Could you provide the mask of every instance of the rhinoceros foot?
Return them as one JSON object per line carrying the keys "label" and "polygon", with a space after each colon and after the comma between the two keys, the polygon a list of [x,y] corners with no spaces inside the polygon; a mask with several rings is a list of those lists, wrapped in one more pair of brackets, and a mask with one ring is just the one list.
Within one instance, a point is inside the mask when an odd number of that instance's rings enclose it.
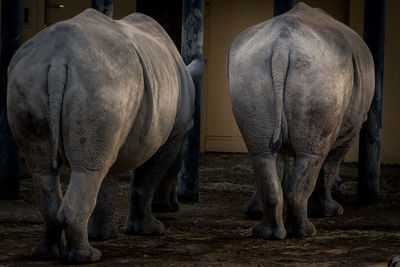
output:
{"label": "rhinoceros foot", "polygon": [[311,198],[308,204],[308,216],[315,218],[326,217],[339,216],[343,214],[343,208],[339,203],[334,200],[318,201],[319,202],[311,201]]}
{"label": "rhinoceros foot", "polygon": [[34,260],[51,260],[58,259],[60,254],[59,249],[56,244],[52,245],[42,241],[34,247],[31,252],[31,255]]}
{"label": "rhinoceros foot", "polygon": [[248,219],[255,220],[259,220],[262,218],[263,214],[262,205],[257,194],[255,192],[252,197],[246,205],[244,209],[244,213]]}
{"label": "rhinoceros foot", "polygon": [[314,236],[316,234],[316,230],[314,225],[310,222],[308,220],[300,222],[293,220],[288,219],[286,222],[286,227],[288,234],[288,236],[292,237],[301,238]]}
{"label": "rhinoceros foot", "polygon": [[252,232],[252,236],[257,238],[270,239],[283,239],[285,238],[287,233],[285,229],[282,227],[272,227],[262,222],[253,228]]}
{"label": "rhinoceros foot", "polygon": [[179,204],[175,201],[153,201],[152,206],[152,212],[157,213],[170,213],[177,212],[179,209]]}
{"label": "rhinoceros foot", "polygon": [[93,224],[89,224],[88,229],[88,237],[90,241],[103,241],[116,238],[118,237],[118,230],[114,223],[110,223],[106,224],[97,225]]}
{"label": "rhinoceros foot", "polygon": [[263,213],[262,209],[259,209],[251,207],[246,206],[244,210],[244,213],[247,219],[254,220],[260,220],[262,217]]}
{"label": "rhinoceros foot", "polygon": [[152,216],[148,218],[140,220],[138,219],[133,219],[129,218],[125,226],[124,233],[128,235],[158,235],[163,233],[165,229],[163,224]]}
{"label": "rhinoceros foot", "polygon": [[83,248],[79,248],[65,249],[63,257],[62,262],[66,264],[79,264],[95,262],[100,260],[102,255],[100,251],[101,250],[99,250],[88,245],[87,247]]}

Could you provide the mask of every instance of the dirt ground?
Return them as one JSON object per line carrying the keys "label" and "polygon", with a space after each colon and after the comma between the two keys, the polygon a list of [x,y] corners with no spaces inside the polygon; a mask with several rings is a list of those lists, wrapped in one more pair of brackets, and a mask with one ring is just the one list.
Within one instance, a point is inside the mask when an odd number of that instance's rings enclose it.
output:
{"label": "dirt ground", "polygon": [[[124,235],[122,231],[128,208],[127,191],[129,178],[121,178],[118,208],[116,219],[120,232],[119,238],[103,242],[95,242],[91,244],[102,251],[102,261],[91,265],[92,266],[234,266],[386,266],[392,255],[400,254],[400,166],[386,166],[382,167],[381,192],[381,200],[378,204],[370,206],[358,205],[356,199],[356,179],[357,169],[355,165],[346,165],[342,167],[341,174],[343,181],[340,194],[335,198],[344,206],[345,212],[343,216],[333,218],[311,219],[317,229],[317,235],[311,238],[299,239],[286,239],[282,241],[269,241],[251,238],[251,229],[258,221],[247,220],[241,211],[254,190],[251,166],[246,154],[232,154],[206,153],[201,156],[200,202],[193,204],[181,204],[180,209],[177,213],[155,215],[166,225],[166,232],[160,236],[149,237]],[[21,199],[14,201],[0,201],[0,266],[59,266],[59,261],[39,262],[30,260],[30,250],[39,239],[42,223],[37,208],[31,181],[28,177],[24,168],[21,183]]]}

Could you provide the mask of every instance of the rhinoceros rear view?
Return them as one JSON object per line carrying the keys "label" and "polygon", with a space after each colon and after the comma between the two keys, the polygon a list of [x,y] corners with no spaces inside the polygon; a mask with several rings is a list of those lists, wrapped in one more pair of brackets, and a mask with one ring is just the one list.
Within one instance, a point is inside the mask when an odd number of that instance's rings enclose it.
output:
{"label": "rhinoceros rear view", "polygon": [[[151,202],[155,190],[161,179],[171,179],[176,177],[180,164],[179,154],[187,132],[192,124],[192,109],[194,102],[194,88],[192,80],[177,50],[165,31],[153,19],[141,14],[132,14],[117,22],[92,9],[88,9],[75,17],[47,28],[23,45],[14,56],[9,68],[8,109],[8,119],[16,141],[30,168],[36,186],[39,208],[45,223],[43,238],[32,252],[35,257],[46,258],[57,256],[56,245],[61,241],[61,232],[65,230],[66,244],[63,258],[68,262],[88,262],[100,259],[100,252],[89,245],[87,229],[89,218],[99,196],[93,218],[90,223],[93,227],[93,235],[105,236],[113,231],[112,206],[116,191],[116,183],[113,179],[113,174],[137,168],[130,190],[129,196],[131,208],[125,229],[126,233],[155,234],[163,232],[163,225],[151,215]],[[71,168],[70,184],[63,199],[58,178],[58,168],[62,162]]]}
{"label": "rhinoceros rear view", "polygon": [[[323,215],[342,214],[342,207],[330,196],[331,187],[340,164],[357,135],[369,109],[374,91],[374,69],[371,54],[362,39],[348,27],[321,11],[300,3],[287,13],[247,29],[238,36],[232,44],[228,58],[228,79],[233,112],[250,154],[252,158],[258,194],[263,206],[263,217],[261,223],[253,229],[253,235],[267,239],[274,238],[283,239],[287,233],[296,236],[309,236],[315,234],[315,227],[307,220],[307,203],[315,186],[314,200]],[[282,218],[283,194],[276,167],[276,160],[278,152],[295,155],[294,171],[289,183],[285,198],[287,203],[287,219],[284,227]]]}

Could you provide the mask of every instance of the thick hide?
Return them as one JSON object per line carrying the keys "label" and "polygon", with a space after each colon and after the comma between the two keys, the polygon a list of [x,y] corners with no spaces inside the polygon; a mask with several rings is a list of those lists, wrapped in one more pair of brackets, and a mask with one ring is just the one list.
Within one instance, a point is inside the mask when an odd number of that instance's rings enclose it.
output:
{"label": "thick hide", "polygon": [[[340,163],[358,134],[362,124],[366,118],[374,94],[374,70],[372,57],[364,41],[351,29],[320,10],[311,8],[300,2],[291,11],[267,21],[251,27],[243,32],[236,38],[231,46],[228,58],[228,70],[229,88],[233,112],[252,159],[257,188],[257,194],[261,200],[263,217],[260,224],[253,229],[253,235],[267,239],[282,239],[288,234],[299,237],[315,235],[315,228],[309,221],[307,215],[307,203],[311,212],[326,216],[341,215],[344,209],[331,197],[331,188],[337,174]],[[278,152],[294,156],[294,171],[286,183],[284,196],[276,165]],[[284,226],[282,215],[284,197],[287,205],[287,218]]]}
{"label": "thick hide", "polygon": [[[45,223],[42,239],[32,252],[37,258],[50,258],[58,254],[56,247],[61,244],[61,232],[65,231],[66,242],[63,258],[66,262],[79,263],[100,260],[101,253],[89,245],[87,228],[90,216],[89,233],[93,238],[103,239],[115,235],[115,227],[112,221],[113,203],[119,187],[115,180],[119,173],[136,168],[136,172],[130,188],[129,197],[131,207],[125,228],[125,233],[140,234],[160,234],[165,227],[151,214],[151,202],[155,191],[161,180],[175,183],[181,147],[191,126],[194,101],[194,86],[189,72],[169,36],[154,20],[144,15],[135,13],[116,21],[92,9],[87,9],[75,17],[48,27],[23,45],[14,56],[9,68],[8,109],[8,118],[15,139],[30,168],[36,187],[39,208]],[[71,177],[67,192],[62,196],[58,174],[61,163],[71,167]]]}

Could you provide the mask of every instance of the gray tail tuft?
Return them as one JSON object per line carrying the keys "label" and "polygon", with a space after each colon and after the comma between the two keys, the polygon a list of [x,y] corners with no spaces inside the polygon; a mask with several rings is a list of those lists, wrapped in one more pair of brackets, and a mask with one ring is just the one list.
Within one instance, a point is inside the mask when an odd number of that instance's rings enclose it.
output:
{"label": "gray tail tuft", "polygon": [[53,170],[58,168],[58,145],[60,133],[61,113],[64,92],[66,83],[67,75],[67,65],[56,65],[51,65],[48,72],[48,82],[49,110],[50,132],[51,138],[52,166]]}

